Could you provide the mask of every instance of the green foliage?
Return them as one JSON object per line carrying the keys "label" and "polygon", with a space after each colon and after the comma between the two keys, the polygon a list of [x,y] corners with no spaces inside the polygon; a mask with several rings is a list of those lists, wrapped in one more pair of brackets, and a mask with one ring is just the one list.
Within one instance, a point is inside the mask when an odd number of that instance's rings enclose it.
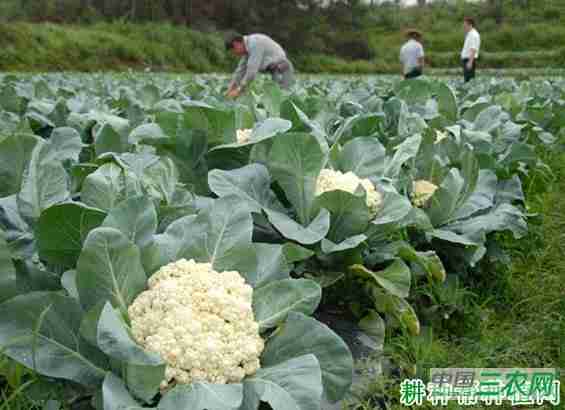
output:
{"label": "green foliage", "polygon": [[[359,338],[372,351],[386,350],[406,375],[421,374],[445,350],[431,338],[430,326],[441,336],[480,339],[489,329],[471,332],[470,325],[499,305],[479,304],[463,286],[474,286],[473,294],[500,297],[508,305],[514,290],[507,275],[498,275],[494,286],[488,277],[492,266],[508,265],[505,248],[513,246],[535,220],[528,207],[553,175],[544,161],[560,146],[565,115],[562,80],[522,81],[489,78],[465,84],[458,80],[400,80],[390,78],[304,79],[291,92],[259,79],[237,102],[224,99],[227,77],[180,77],[133,74],[6,76],[0,77],[0,120],[7,135],[33,135],[29,145],[6,144],[13,156],[15,181],[0,197],[0,256],[4,274],[0,308],[0,346],[5,354],[45,378],[54,378],[66,386],[80,385],[89,390],[79,395],[109,408],[157,405],[164,409],[189,401],[197,408],[257,408],[261,400],[276,409],[317,407],[323,396],[334,403],[348,393],[352,380],[353,353],[333,328],[307,316],[336,309],[359,325]],[[219,387],[199,382],[162,392],[163,361],[143,350],[130,333],[128,309],[156,269],[182,258],[210,264],[218,271],[237,270],[254,290],[252,307],[266,345],[261,357],[262,369],[241,383]],[[422,203],[412,202],[421,179],[430,179],[438,188]],[[320,181],[322,168],[368,177],[361,187],[357,175]],[[237,142],[237,129],[252,127],[248,141]],[[548,325],[547,334],[559,334],[559,326]]]}
{"label": "green foliage", "polygon": [[99,23],[89,26],[17,23],[0,25],[0,70],[23,70],[36,71],[63,70],[84,71],[117,70],[128,68],[138,69],[151,68],[161,70],[205,72],[206,71],[226,71],[231,65],[230,59],[225,52],[221,37],[217,35],[207,34],[162,23],[158,24],[145,24]]}

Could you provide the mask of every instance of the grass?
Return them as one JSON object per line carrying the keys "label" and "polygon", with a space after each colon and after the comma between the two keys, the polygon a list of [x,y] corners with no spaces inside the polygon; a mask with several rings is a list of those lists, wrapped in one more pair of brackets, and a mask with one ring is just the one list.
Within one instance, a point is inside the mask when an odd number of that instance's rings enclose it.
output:
{"label": "grass", "polygon": [[206,34],[168,24],[141,24],[99,23],[92,25],[71,25],[13,23],[0,25],[0,71],[62,71],[67,70],[91,72],[101,70],[119,71],[127,68],[142,69],[149,67],[166,71],[184,71],[199,72],[222,71],[231,67],[234,63],[224,49],[222,38],[218,35]]}
{"label": "grass", "polygon": [[36,405],[32,399],[28,396],[28,391],[37,380],[36,376],[30,371],[26,369],[21,365],[0,354],[0,410],[31,410],[40,409],[41,406]]}
{"label": "grass", "polygon": [[[389,348],[385,350],[385,355],[406,370],[402,370],[401,379],[410,378],[406,371],[415,362],[419,376],[424,376],[430,367],[563,368],[561,376],[562,401],[565,396],[564,381],[565,361],[565,264],[562,259],[565,254],[565,153],[544,153],[545,162],[553,168],[554,178],[551,184],[546,184],[534,176],[525,181],[525,190],[529,190],[528,205],[530,212],[538,214],[530,220],[530,231],[527,237],[520,240],[506,239],[506,247],[510,253],[512,263],[506,267],[498,266],[496,270],[484,270],[464,286],[476,296],[463,302],[469,311],[460,320],[466,321],[465,332],[456,336],[441,330],[434,334],[426,333],[417,340],[396,336],[388,341]],[[379,408],[377,402],[386,403],[387,409],[398,410],[407,408],[399,405],[399,377],[384,376],[376,380],[369,380],[359,399],[350,403],[350,408],[361,409]],[[451,407],[441,408],[457,409],[462,408],[454,403]],[[475,409],[492,408],[477,406],[464,408]],[[430,409],[434,407],[429,404],[420,408]],[[498,408],[510,409],[509,405]],[[535,408],[556,408],[548,406]]]}

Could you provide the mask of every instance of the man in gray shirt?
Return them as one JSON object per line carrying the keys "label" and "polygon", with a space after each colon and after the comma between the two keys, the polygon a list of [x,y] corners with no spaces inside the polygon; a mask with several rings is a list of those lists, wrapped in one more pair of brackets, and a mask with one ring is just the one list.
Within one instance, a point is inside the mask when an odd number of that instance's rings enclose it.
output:
{"label": "man in gray shirt", "polygon": [[400,51],[400,61],[402,64],[402,73],[405,79],[414,78],[418,77],[423,74],[424,60],[424,50],[421,41],[422,34],[416,30],[412,29],[405,32],[409,40],[403,45]]}
{"label": "man in gray shirt", "polygon": [[241,57],[240,61],[231,81],[226,95],[233,98],[238,97],[242,92],[255,78],[258,72],[266,72],[271,74],[273,80],[277,82],[282,88],[289,89],[294,83],[294,69],[291,62],[287,58],[286,53],[280,45],[268,36],[263,34],[253,34],[245,36],[235,34],[226,40],[226,49],[231,51],[236,56]]}

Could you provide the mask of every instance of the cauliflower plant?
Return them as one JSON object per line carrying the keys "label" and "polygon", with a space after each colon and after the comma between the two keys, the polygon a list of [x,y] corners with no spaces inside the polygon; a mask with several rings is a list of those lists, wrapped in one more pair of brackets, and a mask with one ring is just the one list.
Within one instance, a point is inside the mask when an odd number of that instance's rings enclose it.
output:
{"label": "cauliflower plant", "polygon": [[431,197],[438,188],[436,185],[426,180],[418,180],[413,183],[412,202],[417,207],[423,207],[425,204]]}
{"label": "cauliflower plant", "polygon": [[165,379],[161,384],[162,390],[174,383],[188,384],[194,381],[200,381],[219,384],[238,383],[247,375],[252,375],[260,368],[259,357],[264,348],[264,343],[259,334],[259,327],[252,312],[252,289],[236,271],[215,272],[210,263],[198,263],[193,260],[182,259],[164,266],[148,280],[149,289],[140,294],[129,308],[133,336],[138,343],[149,351],[159,354],[167,364]]}
{"label": "cauliflower plant", "polygon": [[382,194],[378,191],[369,179],[361,179],[351,171],[344,174],[342,172],[329,169],[323,169],[318,177],[315,192],[316,196],[320,195],[325,192],[336,190],[340,190],[352,193],[354,193],[360,184],[366,191],[366,202],[369,209],[369,213],[371,218],[376,215],[382,204],[383,200]]}
{"label": "cauliflower plant", "polygon": [[237,141],[240,145],[241,144],[249,142],[252,133],[252,129],[238,129],[236,132],[237,137]]}

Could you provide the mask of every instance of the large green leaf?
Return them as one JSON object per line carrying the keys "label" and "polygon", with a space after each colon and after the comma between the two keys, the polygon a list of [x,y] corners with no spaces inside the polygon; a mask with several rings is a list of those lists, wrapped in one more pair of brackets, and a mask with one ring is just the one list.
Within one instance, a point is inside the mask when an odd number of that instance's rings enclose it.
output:
{"label": "large green leaf", "polygon": [[189,385],[180,385],[165,394],[158,406],[158,410],[177,410],[181,409],[202,410],[231,410],[238,409],[241,405],[243,398],[243,386],[240,384],[211,384],[199,382],[195,382]]}
{"label": "large green leaf", "polygon": [[537,159],[537,155],[533,146],[523,143],[517,142],[510,145],[508,149],[500,156],[499,160],[501,165],[506,166],[516,165],[519,162],[523,162],[531,166],[535,166]]}
{"label": "large green leaf", "polygon": [[289,262],[287,260],[284,247],[280,245],[276,244],[254,243],[253,245],[257,262],[257,266],[248,272],[242,272],[246,279],[247,283],[256,288],[257,288],[269,282],[288,278],[290,270]]}
{"label": "large green leaf", "polygon": [[491,106],[479,112],[479,113],[475,119],[473,126],[473,130],[478,131],[487,132],[491,132],[499,127],[502,123],[504,114],[500,106]]}
{"label": "large green leaf", "polygon": [[209,142],[210,146],[214,146],[227,143],[232,142],[235,137],[235,111],[231,110],[224,110],[199,101],[192,100],[184,103],[183,106],[184,112],[180,113],[166,112],[160,112],[157,117],[157,122],[165,132],[168,135],[175,138],[184,137],[188,133],[194,131],[203,132]]}
{"label": "large green leaf", "polygon": [[522,187],[522,182],[519,176],[515,174],[512,178],[498,181],[498,184],[496,192],[495,201],[497,204],[506,202],[511,203],[515,201],[523,203],[525,199],[524,193]]}
{"label": "large green leaf", "polygon": [[265,107],[266,111],[270,114],[269,117],[279,117],[282,103],[284,100],[284,95],[280,87],[276,83],[268,82],[263,88],[261,96],[261,101]]}
{"label": "large green leaf", "polygon": [[211,190],[220,197],[232,195],[236,196],[249,207],[250,211],[260,213],[263,208],[271,209],[283,212],[284,208],[280,203],[273,192],[270,187],[271,180],[267,168],[260,164],[251,164],[244,167],[230,171],[212,170],[209,174],[208,179]]}
{"label": "large green leaf", "polygon": [[199,197],[194,195],[184,188],[178,188],[174,193],[169,203],[165,205],[163,204],[158,208],[159,224],[158,231],[162,232],[173,222],[185,216],[197,214],[202,210],[212,205],[214,201],[211,197]]}
{"label": "large green leaf", "polygon": [[61,285],[67,292],[69,296],[74,298],[78,300],[79,296],[76,284],[76,270],[67,270],[61,277]]}
{"label": "large green leaf", "polygon": [[26,166],[29,161],[34,147],[40,139],[30,134],[15,134],[0,135],[0,179],[2,182],[0,185],[0,197],[8,196],[17,193],[20,189],[22,179]]}
{"label": "large green leaf", "polygon": [[[93,346],[98,346],[97,341],[97,335],[98,323],[103,310],[106,304],[106,301],[102,301],[84,313],[79,330],[82,337],[89,343]],[[75,276],[75,287],[76,285],[76,274]],[[79,297],[75,298],[80,302]],[[78,294],[78,288],[77,291]]]}
{"label": "large green leaf", "polygon": [[5,233],[1,228],[0,231],[0,303],[16,295],[17,294],[16,281],[16,272],[11,257],[11,253],[6,242]]}
{"label": "large green leaf", "polygon": [[[472,123],[474,122],[480,113],[491,106],[486,96],[482,97],[479,97],[476,101],[472,103],[465,109],[463,113],[462,118]],[[464,108],[469,103],[467,102],[463,104]],[[494,110],[497,112],[499,110]]]}
{"label": "large green leaf", "polygon": [[105,375],[104,362],[99,356],[79,335],[79,327],[83,312],[76,300],[53,292],[34,292],[12,298],[0,306],[0,348],[4,354],[41,374],[46,376],[65,379],[89,386],[95,386],[101,382]]}
{"label": "large green leaf", "polygon": [[508,230],[512,232],[517,239],[522,237],[527,233],[528,229],[524,214],[517,208],[507,203],[502,203],[488,213],[460,221],[453,222],[444,228],[478,241],[483,236],[491,232]]}
{"label": "large green leaf", "polygon": [[417,252],[410,244],[403,241],[399,241],[391,245],[391,247],[394,251],[394,255],[392,259],[397,256],[399,256],[405,261],[410,262],[412,267],[416,266],[418,267],[430,276],[442,282],[446,280],[446,272],[441,260],[434,251]]}
{"label": "large green leaf", "polygon": [[272,366],[285,363],[285,361],[309,354],[315,355],[322,371],[322,379],[325,393],[329,400],[334,402],[342,398],[351,386],[353,373],[353,360],[351,352],[343,340],[326,326],[319,322],[300,313],[290,311],[286,321],[267,343],[261,359],[263,366]]}
{"label": "large green leaf", "polygon": [[212,207],[201,212],[198,216],[194,215],[181,218],[170,225],[164,234],[155,236],[157,252],[157,257],[160,261],[160,265],[175,261],[181,258],[194,259],[200,262],[211,262],[216,270],[230,270],[245,267],[244,272],[257,266],[255,252],[251,243],[253,225],[251,215],[245,207],[240,207],[238,198],[232,196],[218,199],[214,203]]}
{"label": "large green leaf", "polygon": [[23,114],[25,107],[26,102],[25,98],[19,95],[16,89],[16,84],[5,84],[0,90],[0,107],[7,111],[13,112],[19,114]]}
{"label": "large green leaf", "polygon": [[400,221],[404,218],[411,212],[413,208],[409,200],[403,195],[398,194],[394,188],[381,183],[380,186],[383,191],[383,203],[382,207],[378,212],[375,218],[371,222],[378,230],[384,225],[395,223]]}
{"label": "large green leaf", "polygon": [[147,123],[139,126],[132,130],[132,131],[128,137],[128,143],[133,144],[144,143],[149,140],[155,140],[159,141],[166,140],[168,137],[163,131],[159,125],[155,123]]}
{"label": "large green leaf", "polygon": [[200,194],[207,194],[208,192],[206,177],[208,170],[208,165],[206,159],[206,155],[208,151],[208,143],[206,133],[200,130],[195,130],[187,129],[181,133],[178,137],[169,141],[152,143],[156,148],[159,155],[172,160],[179,172],[179,181],[187,185],[194,192]]}
{"label": "large green leaf", "polygon": [[397,178],[402,167],[406,162],[416,156],[419,150],[422,139],[421,135],[418,134],[408,138],[398,146],[396,147],[396,151],[393,157],[387,157],[385,168],[385,176],[392,178]]}
{"label": "large green leaf", "polygon": [[348,238],[362,233],[366,230],[370,220],[369,213],[364,194],[353,194],[339,190],[325,192],[316,198],[315,202],[315,206],[323,209],[327,209],[330,213],[330,229],[327,235],[328,239],[334,242],[341,242]]}
{"label": "large green leaf", "polygon": [[401,260],[397,260],[382,271],[374,272],[370,271],[362,265],[355,265],[351,268],[354,272],[371,278],[393,295],[400,297],[408,297],[411,283],[411,272],[407,265]]}
{"label": "large green leaf", "polygon": [[135,396],[145,401],[149,401],[158,393],[160,385],[165,376],[166,363],[157,355],[146,351],[136,344],[128,332],[124,324],[110,304],[106,303],[100,317],[97,328],[97,344],[102,351],[112,358],[120,361],[125,364],[126,382],[129,388]]}
{"label": "large green leaf", "polygon": [[81,305],[87,310],[102,302],[108,301],[125,313],[129,305],[138,294],[145,289],[147,279],[140,260],[140,253],[138,249],[124,234],[113,228],[97,228],[89,233],[84,244],[84,248],[77,262],[77,288],[79,292]]}
{"label": "large green leaf", "polygon": [[319,285],[313,281],[305,279],[287,279],[284,280],[272,282],[255,290],[253,296],[253,307],[255,318],[259,325],[262,331],[276,326],[285,320],[289,312],[299,312],[309,316],[315,311],[321,300],[322,291]]}
{"label": "large green leaf", "polygon": [[316,137],[325,151],[329,149],[326,139],[326,134],[321,125],[314,121],[308,118],[308,116],[290,100],[283,101],[281,108],[281,116],[291,121],[292,123],[292,127],[291,131],[296,132],[301,132],[310,133]]}
{"label": "large green leaf", "polygon": [[105,124],[100,127],[96,133],[95,137],[95,151],[97,156],[110,152],[117,153],[125,152],[127,149],[127,137],[121,135],[109,124]]}
{"label": "large green leaf", "polygon": [[113,374],[108,372],[105,378],[102,386],[103,410],[139,410],[142,408],[129,393],[123,381]]}
{"label": "large green leaf", "polygon": [[444,229],[436,229],[428,233],[430,237],[439,239],[445,241],[459,244],[465,246],[471,246],[473,247],[478,245],[478,242],[473,239],[466,236],[458,234],[454,232]]}
{"label": "large green leaf", "polygon": [[144,265],[152,267],[150,271],[155,270],[166,264],[173,262],[184,257],[192,258],[190,249],[196,246],[195,242],[204,237],[206,230],[206,224],[200,221],[196,221],[197,215],[189,215],[180,218],[170,224],[164,233],[154,236],[154,244],[149,247],[144,253]]}
{"label": "large green leaf", "polygon": [[216,201],[211,209],[201,213],[197,218],[196,223],[203,224],[206,228],[202,236],[196,238],[195,245],[189,251],[189,256],[202,261],[210,262],[218,270],[228,270],[243,265],[249,256],[249,249],[251,245],[252,229],[252,219],[249,211],[239,206],[239,199],[232,197],[226,197]]}
{"label": "large green leaf", "polygon": [[254,128],[248,141],[241,143],[233,143],[225,144],[214,147],[211,151],[230,148],[233,149],[253,145],[270,139],[278,135],[286,132],[290,129],[292,124],[287,120],[279,118],[268,118],[265,120],[257,123]]}
{"label": "large green leaf", "polygon": [[141,249],[150,244],[157,229],[157,214],[153,202],[145,196],[137,196],[125,200],[112,209],[104,220],[101,226],[114,228],[122,232],[128,239],[134,243]]}
{"label": "large green leaf", "polygon": [[465,183],[460,197],[457,202],[457,208],[461,207],[471,196],[478,186],[480,171],[480,166],[479,161],[472,150],[464,149],[462,154],[460,156],[460,167],[461,175],[465,181]]}
{"label": "large green leaf", "polygon": [[179,177],[178,171],[173,161],[169,158],[162,158],[157,162],[152,164],[144,169],[142,175],[143,180],[142,182],[151,196],[160,200],[168,205],[171,205],[178,187]]}
{"label": "large green leaf", "polygon": [[327,234],[330,228],[330,213],[325,209],[321,209],[316,217],[309,225],[305,227],[295,221],[286,215],[282,213],[266,209],[265,212],[270,223],[285,237],[305,245],[310,245],[321,241]]}
{"label": "large green leaf", "polygon": [[428,214],[434,227],[440,226],[451,219],[457,210],[460,199],[464,192],[465,186],[465,181],[458,170],[454,168],[447,175],[442,182],[440,186],[431,198],[431,204]]}
{"label": "large green leaf", "polygon": [[113,163],[108,163],[103,165],[95,172],[87,176],[83,184],[81,195],[82,202],[89,206],[100,209],[104,211],[109,211],[119,203],[129,197],[142,194],[140,183],[133,172],[127,172],[117,165]]}
{"label": "large green leaf", "polygon": [[274,140],[269,157],[269,168],[274,179],[278,182],[285,192],[288,199],[296,210],[299,222],[307,225],[312,220],[311,210],[317,179],[320,172],[324,165],[326,158],[319,143],[315,137],[309,134],[295,133],[289,133]]}
{"label": "large green leaf", "polygon": [[99,128],[105,125],[110,125],[120,136],[126,138],[130,131],[130,125],[129,120],[113,114],[107,112],[97,111],[92,111],[85,115],[89,121],[94,121],[96,124],[95,128]]}
{"label": "large green leaf", "polygon": [[217,150],[209,152],[206,157],[206,161],[209,169],[216,169],[227,170],[236,169],[244,166],[249,163],[255,161],[250,161],[250,153],[253,147],[242,147],[243,148]]}
{"label": "large green leaf", "polygon": [[43,268],[38,264],[34,263],[30,260],[15,260],[14,263],[16,270],[16,280],[18,293],[23,294],[35,291],[53,291],[60,290],[61,288],[60,276]]}
{"label": "large green leaf", "polygon": [[327,254],[344,251],[356,248],[367,239],[367,236],[363,234],[352,236],[338,243],[334,243],[331,241],[324,238],[321,243],[321,248],[323,253]]}
{"label": "large green leaf", "polygon": [[389,294],[384,297],[385,301],[385,312],[390,315],[395,317],[400,323],[406,327],[412,336],[419,336],[421,328],[419,320],[412,306],[404,299],[393,295]]}
{"label": "large green leaf", "polygon": [[261,368],[251,377],[244,380],[244,397],[240,410],[257,410],[261,401],[268,403],[273,410],[319,410],[323,392],[321,380],[320,366],[315,356],[311,354],[307,354],[270,367]]}
{"label": "large green leaf", "polygon": [[438,105],[439,112],[450,121],[456,121],[458,113],[457,101],[454,90],[450,86],[444,82],[439,81],[434,84],[434,91],[437,95]]}
{"label": "large green leaf", "polygon": [[315,254],[313,251],[291,242],[287,242],[283,247],[283,251],[285,259],[289,263],[299,262],[307,259]]}
{"label": "large green leaf", "polygon": [[382,128],[383,119],[383,115],[379,113],[371,113],[369,114],[359,114],[346,119],[332,137],[332,142],[337,143],[344,144],[350,140],[359,137],[372,137],[379,134]]}
{"label": "large green leaf", "polygon": [[494,203],[494,198],[496,194],[498,181],[495,173],[490,170],[480,170],[476,186],[469,197],[465,201],[455,212],[452,218],[455,219],[464,219],[478,212],[492,207]]}
{"label": "large green leaf", "polygon": [[146,172],[162,160],[159,156],[144,152],[134,153],[128,153],[130,152],[120,154],[110,153],[102,155],[97,161],[100,162],[108,160],[114,162],[125,170],[131,171],[140,179],[145,178]]}
{"label": "large green leaf", "polygon": [[52,206],[44,211],[40,216],[37,234],[38,245],[40,257],[53,264],[57,264],[66,267],[74,267],[81,251],[84,241],[91,230],[101,225],[106,215],[105,213],[100,210],[90,207],[78,202],[71,202]]}
{"label": "large green leaf", "polygon": [[381,351],[383,348],[385,338],[386,330],[386,325],[384,321],[376,311],[371,310],[367,315],[363,317],[359,323],[359,327],[364,331],[369,338],[369,343],[365,342],[370,345],[372,349]]}
{"label": "large green leaf", "polygon": [[23,219],[18,210],[17,199],[16,194],[5,198],[0,198],[0,226],[4,231],[6,235],[6,239],[8,246],[12,253],[12,257],[24,259],[33,257],[36,252],[35,239],[33,232],[27,223]]}
{"label": "large green leaf", "polygon": [[385,169],[385,160],[386,154],[385,149],[377,138],[360,137],[352,140],[346,143],[341,151],[337,164],[338,168],[344,172],[352,171],[356,175],[361,178],[372,176],[379,176],[383,174]]}
{"label": "large green leaf", "polygon": [[431,96],[432,91],[431,84],[427,81],[423,79],[411,79],[410,81],[406,80],[402,81],[398,83],[395,89],[397,96],[408,103],[415,104],[424,104]]}
{"label": "large green leaf", "polygon": [[84,145],[82,142],[80,135],[75,129],[68,127],[61,127],[53,130],[49,139],[49,149],[48,160],[64,161],[69,160],[74,162],[78,162],[80,153]]}
{"label": "large green leaf", "polygon": [[68,185],[69,183],[67,175],[61,163],[57,161],[49,161],[47,157],[49,147],[47,143],[38,143],[34,148],[24,173],[21,189],[18,195],[18,205],[21,215],[28,221],[36,221],[40,216],[41,212],[53,205],[64,201],[68,199],[70,195]]}
{"label": "large green leaf", "polygon": [[150,366],[162,366],[164,363],[158,355],[153,353],[147,352],[137,345],[128,332],[125,325],[120,318],[110,303],[106,302],[100,316],[97,327],[97,343],[101,350],[109,356],[120,361],[127,363]]}

